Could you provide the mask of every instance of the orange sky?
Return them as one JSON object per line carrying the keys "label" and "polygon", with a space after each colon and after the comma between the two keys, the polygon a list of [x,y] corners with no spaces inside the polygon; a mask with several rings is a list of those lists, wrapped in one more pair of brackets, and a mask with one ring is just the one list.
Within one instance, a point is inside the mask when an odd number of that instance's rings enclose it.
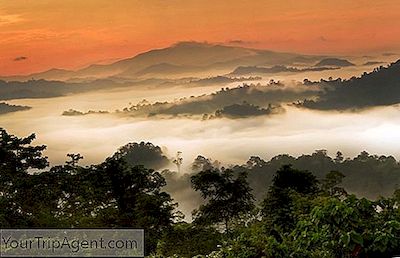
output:
{"label": "orange sky", "polygon": [[396,0],[268,0],[261,1],[233,0],[105,0],[0,0],[0,75],[29,73],[54,68],[76,69],[95,62],[109,62],[117,58],[128,57],[153,48],[165,47],[178,41],[192,40],[224,43],[240,41],[242,46],[308,53],[344,54],[365,54],[400,51],[400,2]]}

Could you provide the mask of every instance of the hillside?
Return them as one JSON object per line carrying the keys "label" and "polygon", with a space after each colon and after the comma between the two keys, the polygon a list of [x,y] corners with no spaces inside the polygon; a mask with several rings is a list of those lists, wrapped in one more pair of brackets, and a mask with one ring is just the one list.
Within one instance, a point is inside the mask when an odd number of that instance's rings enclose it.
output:
{"label": "hillside", "polygon": [[31,108],[27,106],[14,105],[11,105],[4,102],[0,102],[0,115],[9,113],[14,112],[28,110]]}
{"label": "hillside", "polygon": [[24,81],[32,79],[61,80],[75,79],[79,78],[84,79],[104,78],[114,76],[126,78],[136,78],[144,74],[153,73],[165,75],[185,72],[189,73],[199,71],[205,72],[217,70],[225,70],[230,71],[239,66],[278,65],[291,65],[296,63],[300,60],[309,64],[315,63],[323,57],[288,53],[274,52],[272,51],[220,45],[215,44],[192,42],[181,42],[166,48],[152,50],[109,64],[94,64],[82,69],[76,71],[72,71],[60,69],[52,69],[41,73],[37,73],[24,76],[10,76],[0,78],[7,81],[12,80]]}
{"label": "hillside", "polygon": [[336,109],[340,110],[349,109],[365,108],[375,106],[393,105],[394,104],[400,103],[400,60],[386,67],[375,68],[373,72],[369,73],[365,73],[360,77],[354,77],[348,80],[343,80],[339,79],[330,81],[321,81],[320,84],[328,89],[320,95],[319,99],[315,101],[308,100],[303,103],[304,106],[309,108],[327,110]]}
{"label": "hillside", "polygon": [[345,59],[333,58],[325,58],[316,64],[315,66],[320,67],[330,66],[337,67],[343,67],[354,66],[354,64]]}

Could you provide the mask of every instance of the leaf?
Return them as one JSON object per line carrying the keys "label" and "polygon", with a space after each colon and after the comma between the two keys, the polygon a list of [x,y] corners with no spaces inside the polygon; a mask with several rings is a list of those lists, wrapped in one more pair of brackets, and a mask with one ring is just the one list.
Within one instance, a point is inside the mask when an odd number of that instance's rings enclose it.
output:
{"label": "leaf", "polygon": [[351,234],[347,233],[341,237],[343,238],[341,239],[344,244],[344,246],[348,247],[347,246],[349,245],[350,241],[350,235]]}
{"label": "leaf", "polygon": [[363,246],[363,239],[361,235],[353,231],[351,231],[350,234],[351,239],[354,243],[359,244],[362,246]]}

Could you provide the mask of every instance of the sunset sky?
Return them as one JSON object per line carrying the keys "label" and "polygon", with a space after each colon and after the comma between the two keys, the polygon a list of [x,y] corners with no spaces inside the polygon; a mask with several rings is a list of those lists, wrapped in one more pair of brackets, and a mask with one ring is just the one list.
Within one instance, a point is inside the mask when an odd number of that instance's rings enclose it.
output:
{"label": "sunset sky", "polygon": [[249,47],[294,52],[357,55],[400,51],[400,4],[398,0],[322,0],[274,0],[256,1],[234,0],[227,1],[211,0],[149,0],[143,1],[129,0],[65,0],[61,1],[51,0],[0,0],[0,75],[23,74],[55,68],[77,69],[93,63],[107,63],[120,58],[129,57],[141,52],[155,48],[165,47],[179,41],[203,41]]}

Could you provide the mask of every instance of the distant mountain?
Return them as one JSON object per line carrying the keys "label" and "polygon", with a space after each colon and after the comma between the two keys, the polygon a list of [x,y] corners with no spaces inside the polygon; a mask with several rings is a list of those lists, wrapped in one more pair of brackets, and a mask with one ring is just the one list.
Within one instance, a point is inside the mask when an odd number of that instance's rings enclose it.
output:
{"label": "distant mountain", "polygon": [[66,80],[74,76],[74,72],[69,70],[61,69],[54,68],[43,72],[35,73],[28,75],[21,75],[13,76],[1,77],[2,80],[9,81],[26,81],[34,79],[37,80],[43,79],[48,80],[59,80],[61,81]]}
{"label": "distant mountain", "polygon": [[202,86],[203,85],[224,84],[236,82],[256,81],[258,81],[262,80],[262,77],[238,77],[218,76],[214,76],[216,77],[211,77],[200,79],[196,79],[189,81],[190,84],[194,84]]}
{"label": "distant mountain", "polygon": [[231,71],[239,66],[257,66],[292,65],[299,62],[304,63],[311,64],[321,60],[322,56],[303,55],[299,54],[275,52],[267,50],[251,49],[245,48],[194,42],[181,42],[166,48],[153,50],[125,59],[109,64],[95,64],[76,71],[71,71],[59,69],[53,69],[40,73],[33,74],[26,76],[17,76],[0,78],[7,81],[12,80],[46,79],[49,80],[64,80],[81,78],[82,79],[105,78],[113,76],[125,78],[135,78],[154,73],[158,75],[169,75],[177,73],[208,72],[210,76],[215,76],[214,72],[222,70]]}
{"label": "distant mountain", "polygon": [[223,107],[223,108],[216,111],[214,116],[210,117],[213,118],[222,118],[224,117],[233,119],[238,118],[244,118],[258,116],[266,115],[270,115],[276,113],[280,113],[278,112],[274,111],[279,109],[272,107],[272,105],[269,105],[268,108],[262,108],[258,106],[245,102],[241,104],[234,104]]}
{"label": "distant mountain", "polygon": [[338,67],[318,67],[304,68],[288,67],[280,65],[275,65],[277,66],[269,67],[247,66],[241,66],[236,68],[231,74],[236,75],[258,74],[263,74],[282,73],[284,72],[291,73],[307,72],[318,71],[329,70],[338,69]]}
{"label": "distant mountain", "polygon": [[0,115],[13,112],[20,111],[28,110],[32,107],[16,105],[11,105],[4,102],[0,102]]}
{"label": "distant mountain", "polygon": [[116,88],[130,87],[138,85],[142,86],[157,85],[167,82],[166,80],[146,79],[147,80],[129,81],[128,82],[106,79],[100,79],[87,82],[76,82],[50,81],[41,79],[39,80],[15,81],[8,82],[0,80],[0,100],[20,99],[27,98],[47,98],[63,96],[69,94],[74,94],[92,91]]}
{"label": "distant mountain", "polygon": [[354,66],[356,65],[352,63],[345,59],[333,58],[325,58],[318,62],[315,66],[320,67],[325,67],[329,66],[338,67],[343,67]]}
{"label": "distant mountain", "polygon": [[152,65],[141,70],[134,74],[140,77],[147,76],[161,76],[171,74],[177,75],[182,74],[196,70],[199,70],[199,67],[174,65],[167,63],[162,63],[158,64]]}
{"label": "distant mountain", "polygon": [[295,63],[302,64],[310,64],[314,62],[315,62],[315,57],[313,56],[302,56],[300,55],[295,57],[291,60]]}
{"label": "distant mountain", "polygon": [[369,62],[365,62],[363,65],[363,66],[367,66],[376,65],[384,64],[386,62],[376,61],[367,61]]}
{"label": "distant mountain", "polygon": [[400,103],[400,60],[386,67],[375,68],[373,72],[369,73],[365,73],[359,78],[354,77],[348,80],[342,80],[340,79],[329,81],[322,80],[316,84],[319,84],[329,89],[322,93],[317,100],[306,100],[302,105],[308,108],[326,110],[340,110],[366,108],[376,106],[380,106],[391,105]]}
{"label": "distant mountain", "polygon": [[[128,61],[123,60],[111,66],[124,64],[123,71],[115,76],[130,78],[147,74],[168,75],[187,73],[187,75],[193,75],[190,73],[205,72],[214,72],[217,70],[224,70],[228,71],[240,65],[281,64],[292,64],[299,54],[281,53],[265,50],[250,49],[246,48],[227,46],[193,42],[181,42],[170,47],[162,49],[154,50],[141,54]],[[318,57],[306,56],[316,61]]]}
{"label": "distant mountain", "polygon": [[382,56],[392,56],[399,55],[397,53],[387,52],[388,53],[383,53]]}

